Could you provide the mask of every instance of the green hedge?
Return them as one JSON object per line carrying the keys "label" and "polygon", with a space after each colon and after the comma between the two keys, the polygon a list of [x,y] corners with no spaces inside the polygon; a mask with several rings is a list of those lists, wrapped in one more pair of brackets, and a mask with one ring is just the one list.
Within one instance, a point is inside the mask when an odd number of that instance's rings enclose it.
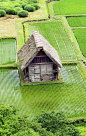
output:
{"label": "green hedge", "polygon": [[9,8],[7,8],[5,9],[7,14],[14,15],[18,14],[17,13],[15,9]]}
{"label": "green hedge", "polygon": [[34,3],[31,5],[34,6],[37,11],[40,7],[38,4]]}
{"label": "green hedge", "polygon": [[30,0],[34,3],[38,3],[38,0]]}
{"label": "green hedge", "polygon": [[19,4],[15,4],[14,7],[21,7],[23,6]]}
{"label": "green hedge", "polygon": [[6,16],[4,15],[6,14],[5,10],[0,10],[0,17]]}
{"label": "green hedge", "polygon": [[20,11],[24,9],[20,7],[15,7],[15,9],[18,15],[19,10]]}
{"label": "green hedge", "polygon": [[18,16],[21,17],[27,17],[28,15],[28,11],[24,10],[22,10],[18,12]]}
{"label": "green hedge", "polygon": [[22,3],[22,7],[24,10],[24,8],[27,4],[26,3]]}
{"label": "green hedge", "polygon": [[24,8],[24,10],[28,10],[26,11],[31,12],[35,11],[35,7],[30,5],[26,5]]}
{"label": "green hedge", "polygon": [[0,5],[0,10],[4,10],[4,7]]}

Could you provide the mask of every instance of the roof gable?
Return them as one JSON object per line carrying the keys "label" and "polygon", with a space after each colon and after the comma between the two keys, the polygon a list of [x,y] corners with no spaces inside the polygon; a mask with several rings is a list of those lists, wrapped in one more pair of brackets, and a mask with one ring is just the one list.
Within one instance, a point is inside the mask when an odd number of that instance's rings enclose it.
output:
{"label": "roof gable", "polygon": [[61,68],[62,66],[61,62],[59,58],[59,56],[57,52],[50,44],[41,34],[40,35],[38,31],[34,31],[33,33],[21,49],[19,50],[18,55],[20,65],[22,70],[27,66],[29,65],[29,64],[38,53],[42,48],[43,50],[50,59]]}

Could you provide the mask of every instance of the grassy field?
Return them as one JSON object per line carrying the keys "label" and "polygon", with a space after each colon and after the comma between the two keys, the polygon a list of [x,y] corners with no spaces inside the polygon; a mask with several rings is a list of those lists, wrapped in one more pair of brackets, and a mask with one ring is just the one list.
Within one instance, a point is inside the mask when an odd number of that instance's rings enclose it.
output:
{"label": "grassy field", "polygon": [[12,38],[17,36],[16,30],[15,27],[15,20],[11,20],[7,21],[9,20],[5,21],[7,20],[4,20],[0,21],[0,38],[5,38],[9,37],[7,38],[11,37],[12,37]]}
{"label": "grassy field", "polygon": [[63,66],[62,70],[61,68],[61,73],[65,83],[61,84],[47,85],[31,86],[27,86],[21,87],[19,85],[20,82],[17,70],[11,70],[5,69],[7,70],[0,69],[0,104],[10,105],[14,105],[15,107],[19,109],[19,114],[24,115],[28,115],[31,120],[34,116],[35,116],[42,113],[42,111],[50,112],[53,111],[63,111],[67,117],[73,117],[86,116],[86,90],[84,82],[78,70],[77,66]]}
{"label": "grassy field", "polygon": [[68,17],[67,20],[71,28],[72,27],[86,27],[86,17]]}
{"label": "grassy field", "polygon": [[86,57],[86,38],[85,37],[86,33],[86,29],[74,29],[73,31],[77,40],[81,51],[84,57]]}
{"label": "grassy field", "polygon": [[55,15],[73,15],[82,14],[86,14],[86,0],[80,1],[82,0],[61,0],[63,1],[59,1],[54,4],[54,7]]}
{"label": "grassy field", "polygon": [[16,40],[14,39],[0,39],[0,65],[4,64],[8,64],[13,63],[17,61],[16,58],[17,57],[16,54]]}
{"label": "grassy field", "polygon": [[44,23],[36,23],[29,25],[29,33],[32,34],[33,30],[39,30],[39,31],[49,42],[57,51],[59,55],[61,60],[76,60],[76,56],[72,45],[65,31],[63,26],[62,25],[60,20],[56,20],[56,21]]}

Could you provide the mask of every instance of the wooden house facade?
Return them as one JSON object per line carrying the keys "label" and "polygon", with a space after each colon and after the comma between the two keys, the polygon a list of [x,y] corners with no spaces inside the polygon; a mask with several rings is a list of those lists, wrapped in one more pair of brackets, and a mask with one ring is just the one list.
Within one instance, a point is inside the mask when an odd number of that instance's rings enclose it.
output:
{"label": "wooden house facade", "polygon": [[20,66],[23,72],[24,78],[26,81],[31,82],[36,82],[54,80],[58,80],[59,72],[59,66],[61,69],[62,65],[57,52],[49,43],[38,31],[34,31],[33,33],[21,49],[19,50],[18,55]]}

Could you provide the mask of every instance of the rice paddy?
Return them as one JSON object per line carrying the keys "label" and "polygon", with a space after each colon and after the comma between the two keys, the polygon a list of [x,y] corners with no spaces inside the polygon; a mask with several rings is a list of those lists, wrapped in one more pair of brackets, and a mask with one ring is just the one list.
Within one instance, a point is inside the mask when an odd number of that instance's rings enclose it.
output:
{"label": "rice paddy", "polygon": [[[20,82],[18,74],[18,70],[3,69],[0,69],[0,104],[10,105],[14,105],[12,104],[15,103],[16,97],[17,99],[19,98],[14,96],[16,96],[15,87],[18,86],[19,86],[19,82]],[[18,103],[18,100],[17,101]]]}
{"label": "rice paddy", "polygon": [[[60,70],[62,76],[65,83],[61,84],[44,85],[24,86],[20,86],[20,81],[19,77],[18,70],[8,69],[0,69],[0,104],[10,105],[14,105],[18,110],[18,114],[22,115],[26,115],[29,116],[29,119],[32,119],[37,115],[41,114],[43,111],[48,112],[54,111],[56,112],[63,111],[65,115],[69,118],[82,117],[86,117],[86,86],[80,73],[79,72],[78,67],[75,65],[63,65],[63,66]],[[76,55],[71,42],[68,37],[61,22],[61,20],[54,20],[53,22],[35,23],[30,23],[29,26],[29,34],[32,34],[33,29],[34,30],[39,30],[39,31],[49,42],[57,51],[59,55],[61,60],[65,61],[68,60],[72,61],[77,59]],[[59,1],[54,4],[55,15],[56,14],[64,15],[73,14],[82,14],[86,13],[86,7],[85,0],[82,1],[78,0],[78,4],[77,4],[77,0],[69,0],[64,1],[64,0],[63,1]],[[15,39],[1,39],[0,42],[0,65],[16,62],[16,48]],[[72,19],[68,18],[69,23],[71,27],[85,27],[85,18],[83,17],[82,21],[80,21],[81,19],[77,17],[77,20],[75,17],[73,22]],[[77,30],[73,30],[79,44],[83,43],[81,51],[82,51],[83,55],[86,54],[84,41],[79,42],[78,39],[84,40],[82,39],[85,38],[86,33],[84,31],[84,37],[78,29]],[[17,23],[18,43],[19,41],[17,50],[18,49],[19,50],[23,43],[23,39],[20,35],[23,37],[23,33],[21,33],[20,25],[19,27]],[[1,31],[3,32],[3,37],[8,36],[8,33],[4,34],[5,31]],[[16,32],[11,34],[9,30],[9,36],[13,34],[16,36]],[[83,12],[82,9],[82,4],[83,6]],[[14,30],[13,28],[13,32],[15,32]]]}
{"label": "rice paddy", "polygon": [[72,27],[86,27],[86,16],[84,17],[68,17],[67,20],[71,28]]}
{"label": "rice paddy", "polygon": [[67,20],[70,26],[71,28],[72,26],[73,31],[79,45],[81,51],[84,57],[86,57],[86,37],[85,39],[86,31],[86,17],[68,17]]}
{"label": "rice paddy", "polygon": [[76,55],[74,51],[73,47],[70,40],[69,39],[62,25],[60,20],[58,20],[56,21],[44,23],[38,23],[38,24],[36,23],[29,25],[29,33],[32,34],[33,30],[39,30],[39,31],[49,42],[57,51],[59,55],[61,60],[76,60]]}
{"label": "rice paddy", "polygon": [[86,14],[86,0],[81,1],[83,0],[61,0],[63,1],[59,1],[54,4],[54,7],[55,15],[73,15]]}
{"label": "rice paddy", "polygon": [[78,70],[77,66],[63,66],[63,67],[61,70],[60,68],[62,76],[65,82],[64,84],[45,85],[30,86],[26,86],[20,87],[19,84],[20,82],[18,72],[17,70],[1,69],[0,70],[0,104],[10,105],[14,105],[15,107],[19,109],[19,114],[24,115],[28,115],[31,120],[34,116],[35,116],[42,113],[42,111],[48,112],[55,111],[63,111],[67,117],[74,117],[81,116],[85,116],[86,112],[86,88],[83,80]]}
{"label": "rice paddy", "polygon": [[76,29],[72,31],[74,32],[74,33],[79,45],[81,51],[84,57],[86,57],[86,36],[85,38],[86,34],[86,29]]}
{"label": "rice paddy", "polygon": [[0,65],[4,64],[8,64],[16,62],[16,43],[15,39],[0,39]]}
{"label": "rice paddy", "polygon": [[86,111],[85,112],[86,97],[85,93],[86,95],[85,89],[86,91],[85,85],[81,76],[79,72],[77,67],[75,66],[66,66],[61,69],[61,71],[62,75],[65,82],[65,84],[47,85],[37,86],[21,87],[22,91],[21,91],[24,96],[25,94],[26,100],[25,99],[23,95],[24,102],[26,101],[26,102],[30,107],[35,115],[39,114],[43,111],[49,112],[52,111],[63,111],[67,117],[72,117],[81,116],[85,115]]}

